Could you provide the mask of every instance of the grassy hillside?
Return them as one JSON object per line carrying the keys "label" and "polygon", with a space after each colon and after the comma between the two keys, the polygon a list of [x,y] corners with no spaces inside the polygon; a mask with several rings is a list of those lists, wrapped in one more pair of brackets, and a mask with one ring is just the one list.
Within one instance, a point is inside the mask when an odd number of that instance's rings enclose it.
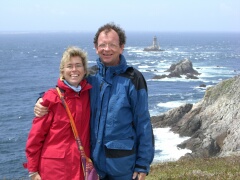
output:
{"label": "grassy hillside", "polygon": [[146,179],[149,180],[201,180],[199,179],[206,180],[240,180],[240,156],[232,156],[234,157],[215,158],[199,159],[185,160],[181,160],[174,162],[166,162],[152,165],[150,173],[147,177]]}

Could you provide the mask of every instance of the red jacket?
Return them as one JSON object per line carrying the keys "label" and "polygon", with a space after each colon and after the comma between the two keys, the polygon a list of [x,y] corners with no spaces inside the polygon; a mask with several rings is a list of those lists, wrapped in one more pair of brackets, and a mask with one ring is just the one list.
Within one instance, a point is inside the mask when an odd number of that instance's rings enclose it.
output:
{"label": "red jacket", "polygon": [[[42,179],[43,180],[82,180],[84,179],[80,157],[80,153],[77,146],[71,127],[69,118],[56,90],[57,89],[49,89],[44,95],[42,104],[50,109],[48,114],[40,118],[35,117],[29,134],[26,146],[27,166],[29,172],[34,172],[38,171]],[[89,158],[90,154],[90,109],[89,90],[92,86],[85,80],[81,81],[80,86],[81,84],[82,89],[79,93],[75,92],[60,80],[58,80],[58,87],[64,91],[63,94],[75,121],[76,126],[83,146],[86,154]]]}

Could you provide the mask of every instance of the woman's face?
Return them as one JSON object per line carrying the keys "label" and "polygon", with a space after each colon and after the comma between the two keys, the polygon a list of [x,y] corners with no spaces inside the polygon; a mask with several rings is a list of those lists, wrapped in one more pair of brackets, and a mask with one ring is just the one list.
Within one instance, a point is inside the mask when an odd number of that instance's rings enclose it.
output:
{"label": "woman's face", "polygon": [[77,87],[81,81],[84,77],[86,73],[86,69],[85,71],[82,61],[82,59],[78,56],[73,56],[75,57],[71,57],[69,62],[67,62],[64,64],[63,75],[64,79],[71,85]]}
{"label": "woman's face", "polygon": [[108,32],[102,31],[99,35],[98,40],[98,44],[99,45],[95,46],[96,50],[96,52],[99,56],[103,64],[107,66],[114,66],[118,65],[120,61],[119,56],[123,51],[124,45],[120,46],[119,43],[119,37],[117,33],[113,30],[112,30]]}

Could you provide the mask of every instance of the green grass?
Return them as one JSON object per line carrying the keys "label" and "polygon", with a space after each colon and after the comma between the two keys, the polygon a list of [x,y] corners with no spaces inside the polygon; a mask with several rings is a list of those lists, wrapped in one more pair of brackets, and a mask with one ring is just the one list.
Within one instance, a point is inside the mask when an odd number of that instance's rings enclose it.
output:
{"label": "green grass", "polygon": [[240,156],[231,156],[233,157],[215,158],[210,158],[185,160],[181,160],[173,162],[165,162],[152,165],[150,172],[146,179],[147,180],[240,180]]}

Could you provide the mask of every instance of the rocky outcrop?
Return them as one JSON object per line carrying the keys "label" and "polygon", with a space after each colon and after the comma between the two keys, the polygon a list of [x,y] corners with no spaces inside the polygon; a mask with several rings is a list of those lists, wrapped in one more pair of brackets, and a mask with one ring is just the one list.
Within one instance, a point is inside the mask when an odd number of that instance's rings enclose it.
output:
{"label": "rocky outcrop", "polygon": [[88,74],[93,75],[97,72],[98,68],[98,67],[99,66],[95,65],[88,68]]}
{"label": "rocky outcrop", "polygon": [[186,59],[182,60],[179,62],[175,64],[172,64],[171,67],[167,70],[166,71],[166,72],[170,72],[170,73],[182,75],[186,74],[199,75],[199,73],[195,70],[193,69],[192,62],[190,60]]}
{"label": "rocky outcrop", "polygon": [[183,158],[221,156],[236,155],[240,155],[240,87],[239,89],[240,81],[240,74],[230,79],[223,81],[216,85],[207,89],[203,99],[199,102],[193,105],[191,104],[187,104],[171,110],[159,116],[152,117],[152,121],[153,127],[171,127],[171,130],[181,135],[179,136],[189,136],[190,138],[178,146],[182,148],[187,148],[192,150],[192,154],[186,154]]}
{"label": "rocky outcrop", "polygon": [[157,75],[153,77],[153,79],[157,79],[168,78],[176,77],[181,78],[181,75],[186,75],[186,79],[198,79],[197,75],[199,75],[201,74],[197,71],[193,69],[193,66],[191,61],[187,59],[185,59],[175,64],[172,64],[169,69],[168,69],[164,72],[169,72],[169,74],[167,75],[165,74],[161,75]]}

